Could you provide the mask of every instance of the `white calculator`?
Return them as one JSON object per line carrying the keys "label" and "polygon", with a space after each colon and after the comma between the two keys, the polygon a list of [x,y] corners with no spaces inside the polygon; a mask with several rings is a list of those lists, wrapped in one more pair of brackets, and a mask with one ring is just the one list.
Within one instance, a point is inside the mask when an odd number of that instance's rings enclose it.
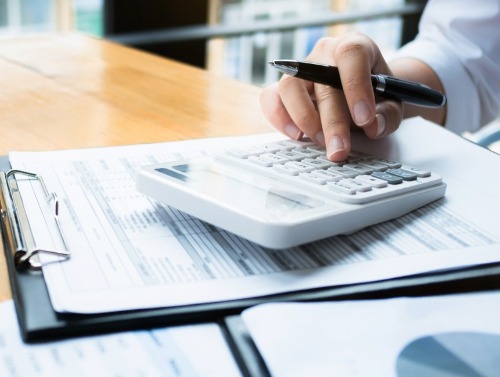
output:
{"label": "white calculator", "polygon": [[137,187],[140,192],[160,202],[268,248],[288,248],[335,235],[352,233],[365,227],[403,215],[443,196],[447,187],[441,177],[423,167],[406,165],[403,161],[391,161],[367,154],[353,151],[347,160],[340,163],[328,161],[324,150],[309,141],[281,140],[249,147],[230,149],[215,156],[157,164],[143,167],[138,173]]}

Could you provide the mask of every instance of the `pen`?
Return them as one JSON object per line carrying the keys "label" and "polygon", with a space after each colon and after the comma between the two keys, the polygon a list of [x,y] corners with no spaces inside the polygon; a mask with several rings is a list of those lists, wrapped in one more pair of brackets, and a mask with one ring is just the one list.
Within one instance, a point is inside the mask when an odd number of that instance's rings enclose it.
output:
{"label": "pen", "polygon": [[[410,104],[424,107],[437,108],[446,105],[446,99],[445,95],[422,84],[397,78],[382,74],[371,74],[371,81],[375,94],[387,99],[395,99]],[[291,60],[274,60],[269,63],[279,71],[285,74],[317,83],[328,85],[338,89],[342,89],[342,85],[338,68],[333,66],[301,61]]]}

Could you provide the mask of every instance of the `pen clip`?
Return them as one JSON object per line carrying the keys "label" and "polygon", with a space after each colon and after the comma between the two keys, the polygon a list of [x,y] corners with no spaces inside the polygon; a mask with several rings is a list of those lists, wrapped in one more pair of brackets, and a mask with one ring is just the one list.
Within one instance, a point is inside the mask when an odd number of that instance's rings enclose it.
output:
{"label": "pen clip", "polygon": [[[1,190],[0,201],[0,206],[2,221],[2,231],[6,237],[6,241],[12,252],[14,261],[16,268],[23,269],[29,268],[37,270],[41,268],[42,264],[39,258],[39,254],[46,253],[56,255],[68,259],[70,255],[67,242],[63,232],[59,218],[59,201],[55,193],[49,193],[42,177],[37,174],[21,170],[14,169],[0,175],[0,186]],[[16,175],[23,175],[40,182],[47,204],[49,205],[53,204],[52,217],[59,235],[64,250],[52,250],[38,247],[34,239],[17,183]]]}

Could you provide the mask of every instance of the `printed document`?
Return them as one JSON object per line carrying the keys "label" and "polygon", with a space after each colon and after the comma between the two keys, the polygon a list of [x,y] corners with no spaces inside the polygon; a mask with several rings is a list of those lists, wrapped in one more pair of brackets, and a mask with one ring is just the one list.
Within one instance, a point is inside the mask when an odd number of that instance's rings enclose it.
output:
{"label": "printed document", "polygon": [[0,303],[0,376],[5,377],[29,376],[34,377],[93,377],[97,376],[134,377],[191,377],[195,376],[206,377],[239,377],[241,374],[219,326],[213,323],[119,333],[108,335],[102,335],[47,342],[36,344],[24,344],[21,339],[12,301]]}
{"label": "printed document", "polygon": [[277,303],[263,304],[243,311],[244,323],[273,377],[288,377],[311,376],[319,377],[340,376],[360,377],[369,376],[401,377],[406,376],[462,376],[495,377],[499,375],[500,365],[500,292],[442,296],[316,303]]}
{"label": "printed document", "polygon": [[[397,219],[367,228],[353,234],[335,237],[287,250],[265,249],[139,194],[135,189],[135,173],[139,166],[212,153],[238,145],[254,144],[284,137],[277,134],[196,140],[118,147],[46,152],[12,152],[9,156],[13,168],[36,172],[42,176],[49,190],[56,193],[60,201],[59,218],[72,257],[56,263],[53,257],[44,256],[44,275],[54,309],[59,312],[96,313],[135,309],[179,306],[265,296],[285,292],[373,281],[500,260],[497,226],[500,222],[500,181],[497,173],[500,157],[417,117],[405,122],[399,131],[387,139],[367,142],[359,134],[353,144],[357,149],[431,170],[442,176],[448,186],[445,198]],[[39,246],[63,248],[38,181],[20,178],[20,187],[35,238]]]}

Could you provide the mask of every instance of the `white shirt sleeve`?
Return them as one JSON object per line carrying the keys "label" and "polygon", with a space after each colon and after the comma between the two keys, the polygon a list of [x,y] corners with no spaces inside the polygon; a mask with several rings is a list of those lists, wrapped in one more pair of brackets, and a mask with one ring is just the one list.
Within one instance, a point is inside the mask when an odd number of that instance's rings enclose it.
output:
{"label": "white shirt sleeve", "polygon": [[397,53],[396,57],[411,57],[421,60],[432,68],[441,79],[448,101],[447,117],[445,126],[455,132],[474,131],[493,120],[500,115],[500,0],[482,0],[473,2],[469,0],[430,0],[422,16],[418,35],[414,41],[406,45]]}

